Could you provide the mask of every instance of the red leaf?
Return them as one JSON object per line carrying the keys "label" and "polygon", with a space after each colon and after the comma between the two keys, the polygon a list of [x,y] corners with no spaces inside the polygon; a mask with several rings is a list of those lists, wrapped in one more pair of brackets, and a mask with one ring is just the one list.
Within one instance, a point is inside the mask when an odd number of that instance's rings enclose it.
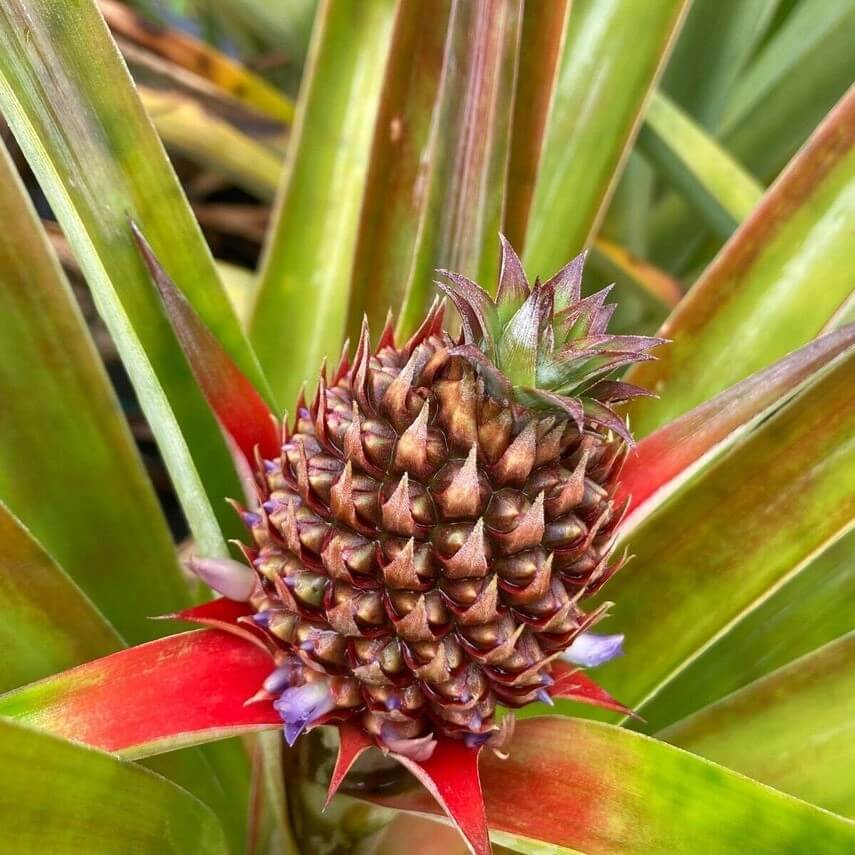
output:
{"label": "red leaf", "polygon": [[733,437],[738,430],[771,407],[780,404],[804,381],[830,361],[855,343],[855,323],[815,340],[764,370],[758,372],[661,428],[638,443],[626,460],[615,500],[618,505],[631,496],[628,514],[621,526],[621,531],[625,532],[638,523],[638,509],[652,498],[651,505],[658,505],[685,476],[721,443]]}
{"label": "red leaf", "polygon": [[392,755],[418,778],[461,832],[476,855],[489,855],[492,851],[488,834],[484,804],[478,768],[480,748],[469,748],[461,741],[439,736],[432,756],[426,761],[420,763],[402,755]]}
{"label": "red leaf", "polygon": [[190,621],[206,625],[214,625],[227,631],[231,627],[238,626],[238,618],[254,614],[254,609],[246,602],[239,602],[223,597],[215,599],[183,610],[169,617]]}
{"label": "red leaf", "polygon": [[190,304],[180,292],[162,267],[136,225],[132,221],[131,228],[141,254],[162,298],[169,318],[183,351],[208,402],[216,416],[248,461],[254,461],[254,450],[257,445],[265,458],[274,458],[280,453],[280,438],[270,410],[259,394],[235,364],[216,338],[202,322]]}
{"label": "red leaf", "polygon": [[340,742],[336,762],[329,785],[325,808],[335,795],[351,767],[364,751],[375,744],[373,740],[358,723],[345,722],[338,726]]}
{"label": "red leaf", "polygon": [[247,602],[239,602],[222,597],[189,608],[168,617],[195,623],[205,627],[222,630],[244,639],[258,646],[263,650],[272,652],[272,644],[264,631],[250,622],[239,620],[255,613]]}
{"label": "red leaf", "polygon": [[615,699],[582,671],[562,662],[554,662],[552,666],[552,675],[555,681],[548,691],[549,695],[554,698],[564,698],[579,702],[589,704],[639,718],[632,710]]}
{"label": "red leaf", "polygon": [[179,747],[283,723],[269,701],[243,706],[274,667],[269,654],[231,634],[215,630],[203,630],[170,636],[98,659],[8,694],[0,703],[1,711],[54,734],[109,751],[123,752],[138,757],[165,750],[165,746]]}

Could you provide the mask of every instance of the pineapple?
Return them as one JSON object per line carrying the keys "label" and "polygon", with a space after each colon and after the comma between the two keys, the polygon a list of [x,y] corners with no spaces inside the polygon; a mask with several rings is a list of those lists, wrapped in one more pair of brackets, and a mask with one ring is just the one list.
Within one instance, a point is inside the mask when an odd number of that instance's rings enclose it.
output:
{"label": "pineapple", "polygon": [[[645,391],[606,377],[622,366],[647,358],[659,339],[606,334],[613,307],[605,303],[609,289],[581,299],[582,254],[547,282],[529,286],[517,255],[504,240],[496,301],[465,276],[443,271],[440,286],[458,311],[463,332],[456,339],[443,329],[444,303],[435,303],[411,340],[398,346],[389,321],[372,353],[365,325],[351,363],[345,354],[330,380],[322,379],[311,406],[300,400],[293,429],[283,426],[281,455],[270,460],[256,454],[257,510],[240,509],[253,541],[244,554],[257,573],[242,592],[255,611],[252,620],[274,645],[276,665],[260,695],[275,700],[291,744],[304,729],[320,723],[357,722],[380,747],[421,762],[429,757],[441,736],[502,752],[512,731],[513,715],[496,718],[497,707],[517,708],[549,696],[555,659],[574,646],[588,648],[580,661],[591,665],[618,650],[614,639],[582,635],[605,614],[607,603],[586,614],[581,605],[622,565],[611,561],[612,537],[624,511],[612,499],[631,440],[625,423],[610,406]],[[218,564],[199,561],[195,569],[210,580]]]}

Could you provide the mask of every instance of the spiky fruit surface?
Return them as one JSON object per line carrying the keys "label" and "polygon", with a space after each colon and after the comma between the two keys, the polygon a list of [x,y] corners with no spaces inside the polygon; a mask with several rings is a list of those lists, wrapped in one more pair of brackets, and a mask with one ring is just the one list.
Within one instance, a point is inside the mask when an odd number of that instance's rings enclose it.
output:
{"label": "spiky fruit surface", "polygon": [[245,512],[255,545],[246,553],[261,578],[252,598],[257,620],[281,646],[282,685],[304,685],[323,680],[329,691],[323,706],[312,708],[313,721],[356,718],[379,742],[400,753],[425,754],[435,734],[502,749],[513,718],[496,721],[496,706],[520,707],[546,695],[553,659],[603,614],[604,606],[587,615],[580,606],[618,567],[609,563],[613,533],[622,513],[611,500],[628,446],[626,428],[607,403],[637,393],[631,387],[601,379],[617,367],[639,358],[656,340],[605,335],[605,293],[580,300],[581,258],[548,282],[529,288],[514,252],[504,245],[501,283],[495,303],[477,285],[450,273],[445,288],[462,316],[463,334],[457,341],[443,330],[443,307],[434,307],[415,336],[399,347],[388,325],[373,353],[365,329],[351,365],[345,357],[329,382],[323,380],[311,406],[299,403],[295,425],[284,431],[281,457],[258,461],[259,512]]}

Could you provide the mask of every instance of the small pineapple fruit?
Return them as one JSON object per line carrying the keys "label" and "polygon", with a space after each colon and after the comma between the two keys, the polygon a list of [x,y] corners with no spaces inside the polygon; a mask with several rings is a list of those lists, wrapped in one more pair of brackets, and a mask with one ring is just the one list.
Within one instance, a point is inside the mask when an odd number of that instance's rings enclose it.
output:
{"label": "small pineapple fruit", "polygon": [[[548,281],[529,286],[514,250],[504,241],[496,301],[466,277],[444,271],[441,285],[460,315],[462,334],[456,339],[443,329],[443,304],[433,306],[415,336],[399,347],[388,323],[373,353],[364,327],[352,363],[345,356],[329,381],[323,379],[310,407],[300,401],[293,429],[284,428],[281,457],[258,460],[259,510],[242,512],[254,542],[245,552],[258,574],[251,597],[255,622],[276,641],[279,665],[264,686],[285,721],[289,742],[314,723],[356,721],[384,748],[417,760],[429,758],[437,738],[446,737],[501,751],[509,736],[513,716],[497,720],[496,707],[517,708],[548,696],[553,661],[604,614],[605,605],[586,615],[581,606],[621,565],[609,562],[613,535],[623,511],[611,500],[631,439],[624,422],[609,406],[644,391],[607,377],[622,366],[645,358],[659,339],[606,334],[613,307],[605,303],[609,289],[581,299],[582,255]],[[589,654],[593,661],[611,654],[601,649]],[[603,642],[610,652],[617,648],[613,637]]]}

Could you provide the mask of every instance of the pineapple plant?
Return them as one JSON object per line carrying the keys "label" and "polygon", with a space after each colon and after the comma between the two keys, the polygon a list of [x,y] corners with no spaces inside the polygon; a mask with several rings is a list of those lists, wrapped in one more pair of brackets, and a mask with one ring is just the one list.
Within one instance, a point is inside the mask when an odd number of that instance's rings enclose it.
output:
{"label": "pineapple plant", "polygon": [[[0,165],[0,505],[0,604],[6,623],[0,680],[1,842],[12,851],[259,853],[538,850],[598,852],[717,851],[847,851],[855,836],[846,731],[851,714],[852,344],[851,190],[855,167],[850,8],[817,11],[812,0],[729,10],[708,2],[604,0],[348,4],[334,0],[282,9],[240,1],[195,8],[206,42],[116,3],[11,1],[0,10],[0,108],[11,130]],[[161,496],[183,511],[171,524],[189,537],[179,556],[57,258],[91,298],[109,336],[96,334],[112,375],[126,371],[146,422],[136,438],[158,447]],[[224,31],[244,58],[288,46],[286,66],[260,75],[214,46]]]}

